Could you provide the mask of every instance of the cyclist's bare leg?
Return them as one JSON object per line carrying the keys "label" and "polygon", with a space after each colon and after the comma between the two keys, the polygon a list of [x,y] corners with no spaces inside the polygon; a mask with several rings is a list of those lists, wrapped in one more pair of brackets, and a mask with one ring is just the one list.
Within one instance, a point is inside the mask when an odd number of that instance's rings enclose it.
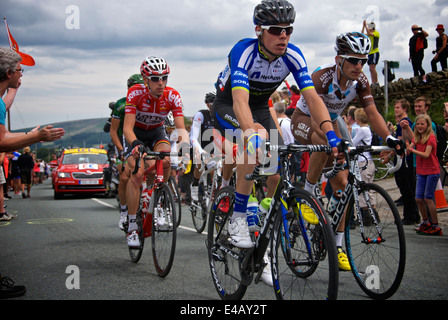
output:
{"label": "cyclist's bare leg", "polygon": [[[126,197],[128,208],[128,213],[130,224],[129,222],[128,233],[130,233],[135,230],[137,230],[137,226],[136,223],[131,223],[134,219],[135,221],[140,199],[140,189],[141,183],[143,179],[145,167],[142,160],[138,160],[142,162],[140,166],[139,170],[135,175],[131,173],[129,181],[127,185],[126,193]],[[127,166],[132,173],[136,164],[136,160],[132,155],[128,159]]]}
{"label": "cyclist's bare leg", "polygon": [[223,186],[227,186],[229,183],[233,174],[233,170],[236,166],[236,160],[235,158],[237,154],[237,145],[232,143],[231,141],[225,140],[222,144],[222,152],[225,156],[223,163],[222,178]]}
{"label": "cyclist's bare leg", "polygon": [[[171,161],[169,156],[167,156],[162,160],[163,162],[164,178],[164,182],[166,182],[168,181],[171,174]],[[169,144],[165,143],[160,143],[155,146],[154,151],[159,152],[171,152],[171,147]]]}
{"label": "cyclist's bare leg", "polygon": [[122,170],[124,164],[120,164],[116,166],[119,173],[119,182],[118,191],[119,201],[121,206],[125,206],[127,204],[126,199],[126,190],[127,184],[129,180],[130,170],[129,172],[129,168],[126,167],[126,165],[124,170]]}

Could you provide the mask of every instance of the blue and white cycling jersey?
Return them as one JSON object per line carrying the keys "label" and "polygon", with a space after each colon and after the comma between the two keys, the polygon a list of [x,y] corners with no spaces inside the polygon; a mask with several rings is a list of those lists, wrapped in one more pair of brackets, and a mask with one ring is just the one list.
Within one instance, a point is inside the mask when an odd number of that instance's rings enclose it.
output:
{"label": "blue and white cycling jersey", "polygon": [[223,71],[220,73],[217,84],[217,99],[225,99],[232,105],[232,90],[237,89],[243,89],[248,91],[250,95],[249,102],[250,109],[266,108],[270,97],[287,77],[291,72],[301,92],[314,87],[313,82],[308,72],[307,64],[303,55],[299,48],[289,43],[285,54],[270,63],[261,51],[258,39],[243,39],[234,46],[229,55],[228,63]]}

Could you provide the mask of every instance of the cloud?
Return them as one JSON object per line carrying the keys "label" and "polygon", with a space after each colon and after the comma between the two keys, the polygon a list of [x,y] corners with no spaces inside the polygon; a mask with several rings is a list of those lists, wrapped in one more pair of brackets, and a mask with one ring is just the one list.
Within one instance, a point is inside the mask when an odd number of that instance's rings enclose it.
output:
{"label": "cloud", "polygon": [[[136,0],[95,0],[1,0],[0,9],[21,49],[35,58],[37,66],[25,68],[23,83],[11,112],[13,129],[47,123],[109,116],[108,103],[126,95],[126,80],[131,74],[139,72],[140,64],[146,55],[159,55],[167,59],[172,71],[168,84],[181,92],[186,115],[191,116],[202,107],[205,93],[214,90],[213,86],[218,74],[224,66],[230,49],[240,39],[255,36],[252,16],[254,7],[258,0],[172,0],[158,1]],[[334,43],[336,35],[345,31],[361,31],[363,20],[376,16],[379,22],[381,63],[384,59],[400,61],[400,69],[396,72],[398,77],[412,77],[412,68],[407,59],[411,24],[423,24],[430,34],[429,43],[430,49],[435,46],[435,26],[445,20],[448,15],[447,0],[376,1],[374,6],[359,2],[321,0],[319,3],[290,0],[296,6],[297,16],[290,42],[298,45],[306,57],[310,70],[334,60]],[[67,23],[73,23],[75,12],[66,12],[66,8],[73,5],[79,8],[79,29],[67,29]],[[0,46],[8,46],[5,29],[0,27]],[[428,49],[423,67],[429,72],[430,52]],[[381,79],[382,65],[377,67]]]}

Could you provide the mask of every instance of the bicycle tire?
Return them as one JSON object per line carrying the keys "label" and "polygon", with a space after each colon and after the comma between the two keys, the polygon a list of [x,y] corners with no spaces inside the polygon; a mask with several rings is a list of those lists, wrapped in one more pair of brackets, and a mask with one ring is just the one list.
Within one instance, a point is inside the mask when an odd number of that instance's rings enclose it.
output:
{"label": "bicycle tire", "polygon": [[[142,213],[140,209],[139,209],[136,216],[136,221],[138,229],[137,230],[140,243],[140,247],[128,247],[130,257],[132,262],[137,263],[139,262],[143,252],[145,237],[144,238],[143,222]],[[126,225],[126,229],[127,231],[127,227]]]}
{"label": "bicycle tire", "polygon": [[280,300],[337,300],[339,275],[337,255],[335,242],[330,220],[319,201],[308,192],[304,190],[294,189],[288,201],[288,212],[284,219],[280,208],[276,218],[273,239],[271,245],[271,257],[272,273],[276,298]]}
{"label": "bicycle tire", "polygon": [[[176,246],[176,236],[177,232],[176,221],[176,208],[171,188],[166,183],[162,183],[158,188],[154,190],[155,196],[152,231],[151,240],[152,238],[152,251],[154,264],[158,275],[161,277],[167,276],[171,269],[173,264]],[[163,222],[159,214],[163,214],[164,220]]]}
{"label": "bicycle tire", "polygon": [[382,180],[389,176],[390,175],[389,171],[392,167],[393,165],[390,163],[384,164],[380,158],[376,159],[373,159],[373,160],[375,164],[375,168],[374,181]]}
{"label": "bicycle tire", "polygon": [[[365,293],[371,298],[380,300],[390,298],[398,289],[404,274],[406,257],[406,247],[404,231],[399,212],[394,202],[387,192],[381,187],[375,184],[367,183],[361,185],[359,192],[359,197],[366,197],[366,192],[372,192],[372,196],[376,202],[376,214],[371,211],[369,215],[363,217],[353,198],[349,202],[346,220],[345,237],[345,241],[347,253],[353,274],[358,284]],[[350,229],[351,215],[356,219],[356,229]],[[381,230],[384,241],[379,242],[380,236],[377,227]],[[364,234],[360,233],[362,223],[364,230]],[[365,225],[368,218],[371,225]],[[371,198],[368,203],[372,204]]]}
{"label": "bicycle tire", "polygon": [[173,193],[175,202],[177,204],[176,209],[177,207],[177,217],[176,215],[177,220],[176,227],[179,227],[181,221],[182,211],[182,204],[180,192],[178,185],[174,177],[172,176],[170,176],[169,180],[169,184]]}
{"label": "bicycle tire", "polygon": [[240,258],[244,250],[236,248],[229,244],[228,240],[229,236],[227,227],[233,211],[235,196],[235,189],[230,186],[222,188],[216,192],[214,200],[211,206],[208,223],[207,248],[210,269],[215,288],[219,296],[223,300],[237,300],[242,299],[247,289],[247,285],[243,284],[242,276],[240,270]]}
{"label": "bicycle tire", "polygon": [[197,233],[201,234],[205,228],[207,220],[207,212],[208,208],[207,203],[208,199],[206,197],[208,193],[205,188],[209,188],[209,185],[205,186],[203,181],[201,181],[198,188],[198,204],[199,208],[195,206],[190,206],[190,209],[192,217],[193,224],[197,232]]}

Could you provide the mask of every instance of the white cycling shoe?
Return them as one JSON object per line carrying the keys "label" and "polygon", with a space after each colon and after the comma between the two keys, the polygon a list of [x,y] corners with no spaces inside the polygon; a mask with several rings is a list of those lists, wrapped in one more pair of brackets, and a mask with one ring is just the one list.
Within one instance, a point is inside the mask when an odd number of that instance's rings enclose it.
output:
{"label": "white cycling shoe", "polygon": [[248,249],[253,247],[254,245],[250,236],[247,222],[247,218],[236,218],[233,222],[229,222],[228,226],[228,230],[230,237],[230,242],[236,247],[243,249]]}
{"label": "white cycling shoe", "polygon": [[127,235],[127,239],[128,247],[133,248],[140,247],[140,242],[139,237],[137,231],[138,230],[133,230],[132,232]]}

